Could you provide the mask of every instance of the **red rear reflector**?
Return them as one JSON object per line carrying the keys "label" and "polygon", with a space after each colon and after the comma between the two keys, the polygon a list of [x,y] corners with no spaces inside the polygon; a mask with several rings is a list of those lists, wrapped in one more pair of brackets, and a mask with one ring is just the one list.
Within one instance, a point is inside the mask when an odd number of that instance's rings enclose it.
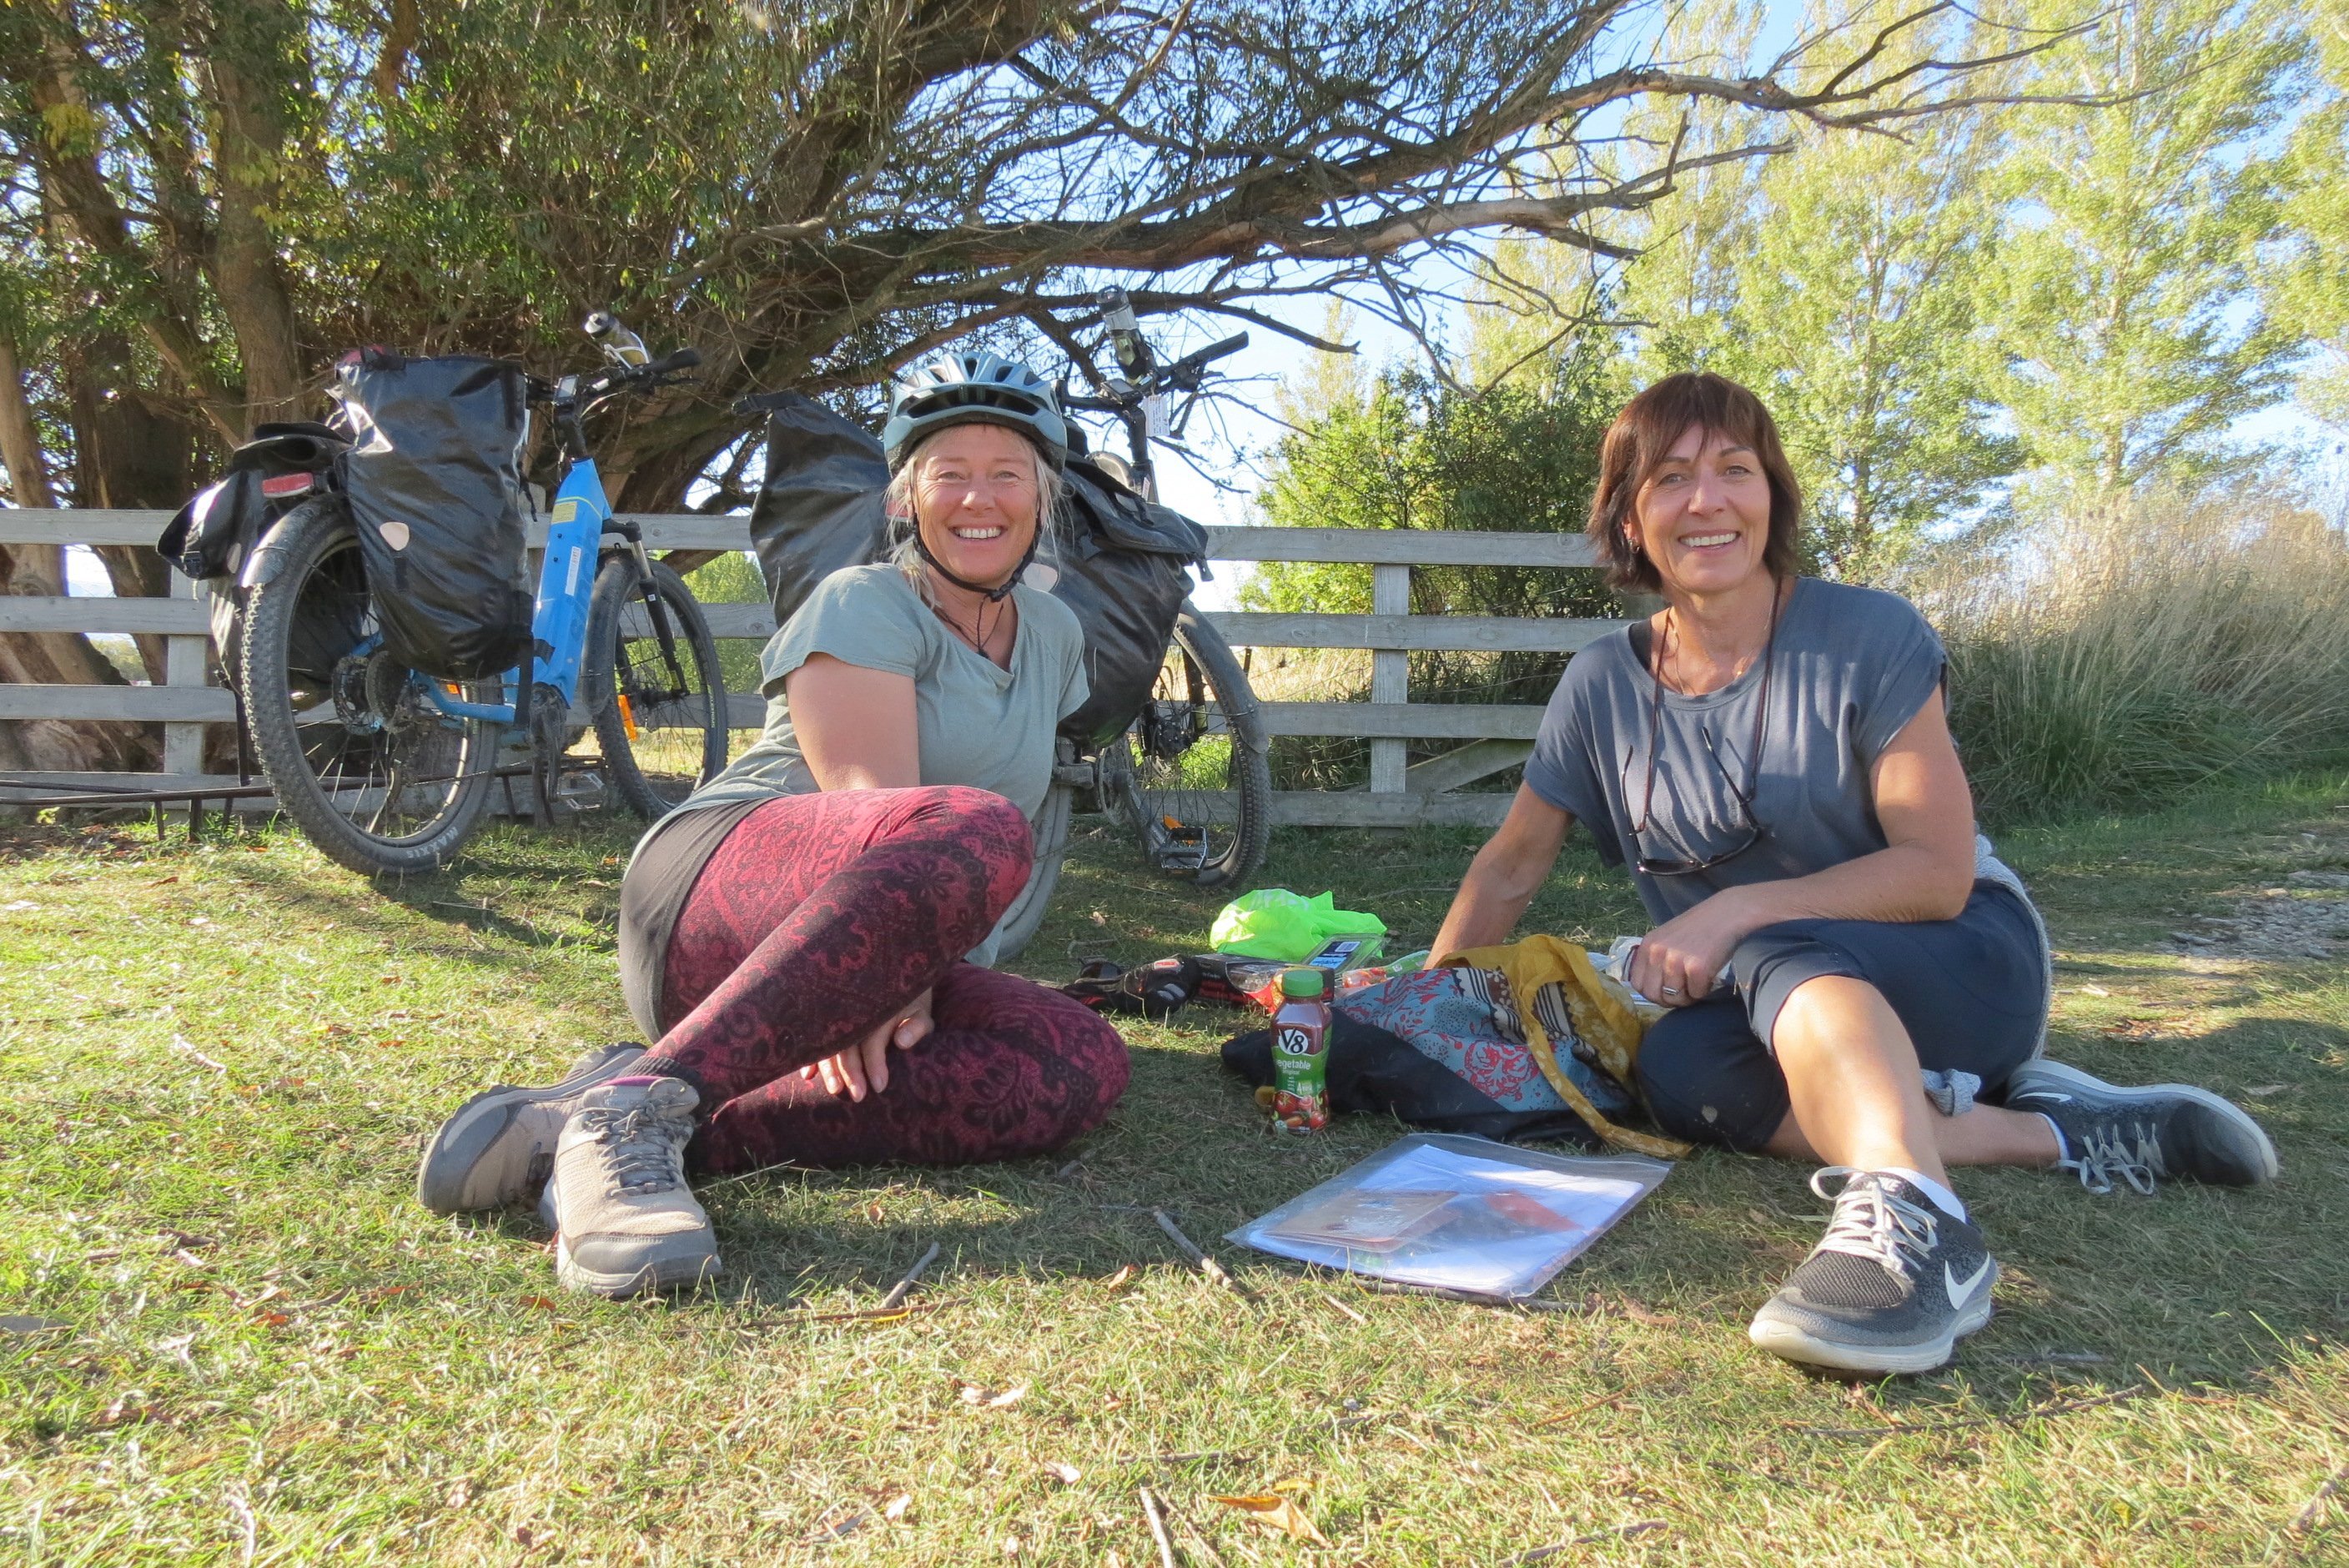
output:
{"label": "red rear reflector", "polygon": [[304,494],[313,490],[316,477],[305,472],[263,478],[261,489],[264,496],[274,499]]}

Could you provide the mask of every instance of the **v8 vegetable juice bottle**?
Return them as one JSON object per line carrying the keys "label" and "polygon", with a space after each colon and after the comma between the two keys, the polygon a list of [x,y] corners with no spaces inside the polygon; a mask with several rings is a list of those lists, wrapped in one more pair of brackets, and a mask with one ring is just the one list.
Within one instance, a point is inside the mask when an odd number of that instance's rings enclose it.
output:
{"label": "v8 vegetable juice bottle", "polygon": [[1282,1003],[1272,1017],[1272,1052],[1275,1091],[1273,1108],[1277,1127],[1296,1133],[1325,1129],[1329,1119],[1327,1077],[1330,1008],[1324,994],[1325,975],[1311,967],[1285,970],[1280,978]]}

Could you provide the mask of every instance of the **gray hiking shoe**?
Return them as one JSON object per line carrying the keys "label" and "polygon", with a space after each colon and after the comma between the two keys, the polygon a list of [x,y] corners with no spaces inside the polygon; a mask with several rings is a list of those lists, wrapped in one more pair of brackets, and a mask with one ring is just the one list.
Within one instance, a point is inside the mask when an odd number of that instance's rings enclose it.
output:
{"label": "gray hiking shoe", "polygon": [[2075,1171],[2090,1191],[2109,1192],[2116,1177],[2141,1193],[2151,1194],[2159,1178],[2183,1178],[2231,1186],[2262,1185],[2276,1179],[2280,1165],[2270,1138],[2246,1112],[2211,1091],[2183,1085],[2115,1086],[2071,1066],[2041,1058],[2023,1065],[2008,1081],[2005,1103],[2010,1109],[2044,1113],[2060,1128],[2068,1149],[2055,1169]]}
{"label": "gray hiking shoe", "polygon": [[693,1133],[697,1092],[682,1079],[663,1077],[596,1086],[582,1095],[557,1142],[554,1172],[540,1201],[540,1214],[555,1232],[557,1278],[566,1288],[612,1296],[695,1283],[715,1276],[720,1268],[712,1228],[706,1212],[687,1190],[682,1152]]}
{"label": "gray hiking shoe", "polygon": [[1813,1175],[1813,1191],[1828,1197],[1826,1181],[1845,1177],[1824,1239],[1756,1315],[1748,1332],[1754,1345],[1789,1360],[1833,1369],[1877,1374],[1922,1373],[1950,1360],[1956,1339],[1980,1329],[1992,1316],[1992,1291],[1999,1272],[1976,1227],[1946,1212],[1908,1181],[1888,1173],[1830,1166]]}
{"label": "gray hiking shoe", "polygon": [[575,1060],[568,1075],[554,1085],[534,1088],[499,1085],[475,1095],[458,1108],[424,1150],[418,1175],[418,1198],[424,1206],[438,1214],[495,1209],[530,1198],[550,1173],[557,1139],[579,1096],[594,1085],[624,1074],[646,1051],[642,1045],[625,1043],[591,1048]]}

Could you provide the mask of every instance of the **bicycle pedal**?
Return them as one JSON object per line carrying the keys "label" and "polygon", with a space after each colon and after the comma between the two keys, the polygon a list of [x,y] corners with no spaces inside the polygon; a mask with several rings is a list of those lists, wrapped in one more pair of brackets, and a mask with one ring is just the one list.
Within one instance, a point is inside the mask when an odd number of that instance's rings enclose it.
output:
{"label": "bicycle pedal", "polygon": [[575,811],[601,810],[605,802],[605,786],[601,775],[593,771],[565,773],[555,785],[554,795],[556,801]]}

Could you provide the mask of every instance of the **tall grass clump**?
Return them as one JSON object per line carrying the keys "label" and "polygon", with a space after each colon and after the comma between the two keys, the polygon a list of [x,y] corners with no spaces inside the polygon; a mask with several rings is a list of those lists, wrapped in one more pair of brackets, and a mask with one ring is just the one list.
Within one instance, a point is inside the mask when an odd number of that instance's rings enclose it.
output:
{"label": "tall grass clump", "polygon": [[1928,566],[1902,584],[1940,629],[1951,658],[1951,721],[1984,818],[2003,822],[2160,804],[2215,778],[2259,776],[2349,754],[2349,542],[2309,514],[2275,502],[2153,497],[2078,510],[2006,538],[2000,546]]}

